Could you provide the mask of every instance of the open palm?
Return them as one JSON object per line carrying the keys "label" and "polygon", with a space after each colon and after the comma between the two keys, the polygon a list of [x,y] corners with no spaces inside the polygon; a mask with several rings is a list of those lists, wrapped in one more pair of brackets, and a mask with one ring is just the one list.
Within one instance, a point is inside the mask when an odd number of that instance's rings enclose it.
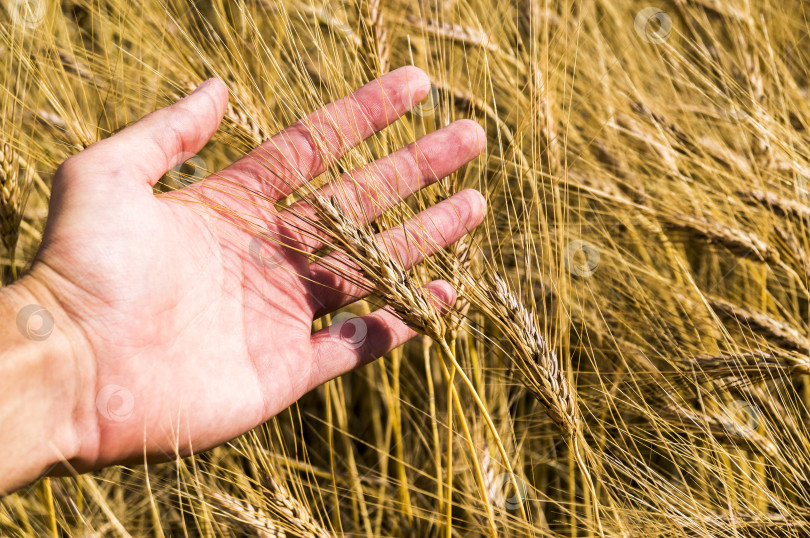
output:
{"label": "open palm", "polygon": [[[220,81],[210,80],[190,96],[72,157],[60,168],[54,180],[49,221],[40,251],[28,277],[52,294],[52,305],[67,314],[68,326],[56,327],[72,338],[71,360],[76,361],[76,385],[75,442],[63,454],[75,468],[86,469],[116,462],[199,451],[233,438],[277,414],[313,387],[382,355],[414,335],[386,308],[360,318],[348,336],[333,327],[311,334],[312,320],[359,298],[366,293],[302,254],[320,248],[314,235],[291,216],[308,212],[305,204],[278,214],[267,201],[282,199],[303,182],[323,173],[331,161],[408,110],[429,92],[429,81],[422,71],[409,67],[396,70],[284,130],[238,162],[200,182],[167,195],[155,196],[152,187],[168,169],[200,150],[216,130],[227,107],[227,90]],[[473,121],[459,121],[340,179],[323,189],[353,194],[346,200],[370,221],[392,204],[456,169],[483,151],[484,133]],[[459,238],[482,221],[486,205],[478,192],[463,191],[386,234],[385,244],[407,266]],[[291,249],[260,238],[236,214],[260,217],[269,237],[279,237]],[[433,282],[428,291],[438,303],[451,303],[456,295],[446,282]]]}

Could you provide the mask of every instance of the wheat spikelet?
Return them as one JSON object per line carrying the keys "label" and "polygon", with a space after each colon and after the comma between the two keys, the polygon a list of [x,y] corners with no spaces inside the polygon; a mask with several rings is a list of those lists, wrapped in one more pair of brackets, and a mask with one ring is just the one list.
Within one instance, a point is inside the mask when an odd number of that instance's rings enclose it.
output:
{"label": "wheat spikelet", "polygon": [[711,243],[721,245],[736,255],[743,258],[753,258],[766,263],[780,264],[780,257],[777,251],[763,240],[752,233],[726,226],[719,223],[707,221],[683,215],[661,216],[666,228],[690,232],[694,235]]}
{"label": "wheat spikelet", "polygon": [[260,510],[255,508],[246,502],[224,493],[218,492],[214,492],[210,494],[210,498],[218,504],[225,512],[232,519],[261,538],[286,538],[286,532]]}
{"label": "wheat spikelet", "polygon": [[749,203],[761,205],[769,209],[778,215],[786,217],[790,217],[802,220],[806,223],[810,223],[810,207],[809,207],[794,200],[783,198],[767,191],[755,190],[750,191],[737,191],[736,194],[744,201]]}
{"label": "wheat spikelet", "polygon": [[447,316],[447,329],[452,339],[456,338],[459,330],[470,309],[471,305],[468,295],[466,280],[461,276],[468,272],[471,264],[471,253],[473,246],[469,235],[466,235],[451,246],[450,250],[451,264],[451,273],[454,277],[452,282],[458,294],[456,304],[450,311]]}
{"label": "wheat spikelet", "polygon": [[733,443],[739,443],[763,455],[768,456],[776,461],[784,459],[776,445],[771,441],[749,426],[736,421],[724,416],[711,416],[696,410],[686,409],[679,405],[664,406],[659,411],[659,417],[671,425],[680,430],[692,431],[701,434],[709,433],[718,440],[725,439]]}
{"label": "wheat spikelet", "polygon": [[482,31],[466,26],[440,21],[434,21],[412,15],[407,15],[406,20],[413,25],[427,34],[433,36],[468,45],[480,47],[492,53],[499,53],[501,50],[490,35]]}
{"label": "wheat spikelet", "polygon": [[316,192],[312,198],[313,203],[323,219],[322,224],[327,224],[323,229],[339,246],[343,248],[360,271],[373,285],[375,290],[401,320],[415,330],[437,341],[443,339],[446,332],[446,323],[413,280],[387,252],[380,245],[368,229],[358,227],[338,209],[339,205],[336,198],[329,200]]}
{"label": "wheat spikelet", "polygon": [[0,229],[4,246],[9,254],[11,255],[15,249],[18,235],[18,222],[20,213],[19,186],[19,169],[17,165],[15,155],[9,145],[4,143],[0,147],[0,195]]}
{"label": "wheat spikelet", "polygon": [[794,233],[780,226],[773,228],[776,234],[786,246],[785,250],[788,256],[794,259],[807,278],[810,278],[810,257],[807,252]]}
{"label": "wheat spikelet", "polygon": [[266,500],[266,506],[272,517],[259,508],[254,507],[249,503],[222,492],[212,492],[210,496],[231,518],[252,530],[258,536],[265,538],[285,538],[288,534],[305,538],[329,538],[333,535],[328,531],[314,518],[309,510],[304,506],[282,485],[271,478],[266,478],[269,494]]}
{"label": "wheat spikelet", "polygon": [[107,85],[99,82],[91,70],[71,54],[64,50],[50,50],[54,59],[58,59],[60,63],[66,72],[75,76],[92,86],[100,90],[105,88]]}
{"label": "wheat spikelet", "polygon": [[810,341],[792,327],[763,313],[750,310],[720,298],[714,297],[708,297],[707,299],[711,307],[720,317],[737,322],[776,345],[785,349],[802,353],[806,353],[810,347]]}
{"label": "wheat spikelet", "polygon": [[355,48],[361,48],[363,45],[361,39],[346,22],[339,19],[325,7],[320,9],[305,2],[297,4],[296,8],[301,11],[309,14],[320,24],[324,25],[334,34],[349,42]]}
{"label": "wheat spikelet", "polygon": [[258,145],[265,141],[268,137],[265,129],[258,125],[251,115],[246,112],[242,107],[235,106],[229,101],[226,111],[225,118],[235,126],[243,131],[254,145]]}
{"label": "wheat spikelet", "polygon": [[528,310],[509,288],[507,284],[495,271],[487,274],[488,285],[485,292],[490,301],[495,315],[505,327],[507,337],[517,353],[512,359],[524,375],[523,381],[536,397],[544,406],[549,417],[567,433],[576,433],[579,427],[579,417],[571,389],[560,366],[560,362],[555,351],[548,348],[544,338],[539,334],[534,314]]}
{"label": "wheat spikelet", "polygon": [[[803,423],[804,419],[800,417],[798,421],[796,415],[788,410],[787,403],[782,401],[762,386],[751,385],[733,387],[742,397],[744,401],[749,402],[760,416],[767,417],[770,423],[780,430],[781,446],[787,448],[792,446],[793,454],[806,454],[806,429]],[[802,479],[806,479],[807,473],[800,470],[789,469]],[[797,457],[796,462],[799,467],[807,469],[808,463]]]}
{"label": "wheat spikelet", "polygon": [[[607,144],[596,136],[591,142],[588,147],[597,159],[601,162],[606,165],[609,171],[618,178],[623,179],[631,180],[635,179],[635,175],[627,164],[622,158],[609,148]],[[643,197],[635,196],[635,203],[643,203]]]}
{"label": "wheat spikelet", "polygon": [[731,168],[746,173],[751,173],[752,168],[748,158],[725,145],[721,144],[714,138],[694,136],[683,129],[660,113],[654,112],[643,103],[634,101],[630,106],[635,112],[649,119],[673,138],[679,151],[683,153],[689,153],[700,156],[705,155],[726,168]]}
{"label": "wheat spikelet", "polygon": [[0,138],[0,237],[2,237],[2,243],[7,253],[11,267],[11,279],[16,278],[16,249],[19,237],[19,228],[28,194],[30,183],[30,175],[27,167],[21,166],[20,158],[11,146]]}
{"label": "wheat spikelet", "polygon": [[652,120],[655,123],[663,128],[667,132],[675,138],[675,140],[691,151],[696,151],[698,147],[697,141],[690,135],[685,132],[661,113],[652,111],[648,106],[641,102],[636,101],[631,103],[631,109],[638,114]]}
{"label": "wheat spikelet", "polygon": [[715,0],[679,0],[678,5],[686,4],[701,8],[707,11],[723,17],[743,22],[749,23],[751,19],[749,16],[741,12],[729,3],[722,3]]}
{"label": "wheat spikelet", "polygon": [[[747,86],[748,91],[755,107],[759,110],[766,97],[760,59],[758,54],[752,51],[752,47],[750,44],[743,53],[744,67],[744,80],[743,84]],[[765,164],[773,162],[773,150],[771,140],[772,135],[769,132],[767,128],[763,126],[761,121],[753,121],[752,124],[756,132],[751,148],[755,157]]]}
{"label": "wheat spikelet", "polygon": [[780,352],[773,352],[769,353],[752,351],[738,354],[707,355],[690,358],[690,362],[694,364],[696,370],[710,379],[725,385],[734,385],[754,383],[762,380],[781,379],[789,376],[810,374],[810,359],[800,354]]}
{"label": "wheat spikelet", "polygon": [[323,525],[314,518],[310,510],[303,505],[295,496],[291,495],[285,486],[270,477],[265,480],[269,483],[271,493],[270,497],[271,507],[272,511],[282,517],[295,530],[295,534],[309,538],[328,538],[333,535],[323,527]]}

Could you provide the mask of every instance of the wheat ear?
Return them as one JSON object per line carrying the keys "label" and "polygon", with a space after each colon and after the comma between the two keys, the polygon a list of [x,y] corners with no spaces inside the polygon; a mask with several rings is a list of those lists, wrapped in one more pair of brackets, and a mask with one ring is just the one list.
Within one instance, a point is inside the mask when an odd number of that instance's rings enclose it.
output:
{"label": "wheat ear", "polygon": [[574,398],[574,394],[562,369],[556,352],[548,347],[544,338],[540,335],[534,314],[524,306],[496,271],[488,273],[485,293],[494,312],[493,318],[498,320],[505,335],[517,353],[512,359],[523,375],[521,380],[543,406],[547,414],[569,438],[572,452],[593,499],[592,511],[599,533],[604,535],[598,503],[597,492],[586,460],[593,462],[593,453],[585,441],[581,420]]}
{"label": "wheat ear", "polygon": [[466,45],[480,47],[492,53],[499,53],[501,50],[490,35],[474,28],[457,24],[453,24],[443,21],[436,21],[412,15],[407,15],[406,20],[411,24],[428,35]]}
{"label": "wheat ear", "polygon": [[446,325],[439,313],[414,281],[376,240],[368,229],[359,227],[341,212],[336,197],[329,200],[315,192],[312,199],[326,225],[323,229],[339,246],[343,248],[366,279],[371,282],[375,290],[401,320],[411,328],[437,341],[443,340],[446,331]]}
{"label": "wheat ear", "polygon": [[505,323],[506,335],[517,352],[517,356],[512,358],[525,377],[524,382],[544,407],[550,418],[568,433],[577,432],[579,425],[579,418],[571,389],[560,366],[560,362],[555,351],[548,348],[545,340],[539,333],[533,313],[528,310],[509,288],[507,284],[496,272],[487,273],[488,287],[486,292],[494,307],[496,316]]}
{"label": "wheat ear", "polygon": [[0,235],[9,260],[11,275],[10,280],[15,280],[17,276],[16,265],[16,249],[19,238],[19,228],[30,185],[30,174],[21,167],[19,157],[10,144],[0,141]]}
{"label": "wheat ear", "polygon": [[711,380],[726,386],[740,386],[758,382],[810,374],[810,360],[803,354],[778,351],[771,352],[752,351],[747,353],[698,356],[690,359],[696,370]]}
{"label": "wheat ear", "polygon": [[810,341],[789,325],[773,318],[764,313],[751,310],[717,297],[707,297],[708,302],[717,315],[727,320],[733,320],[742,325],[747,326],[750,330],[776,345],[785,349],[802,353],[807,353],[810,348]]}
{"label": "wheat ear", "polygon": [[236,522],[247,531],[252,531],[252,533],[261,538],[286,538],[286,533],[278,524],[268,517],[262,511],[243,501],[225,493],[215,492],[209,496],[225,513],[228,517]]}
{"label": "wheat ear", "polygon": [[736,191],[736,193],[745,203],[760,205],[769,209],[776,214],[785,217],[792,217],[810,224],[810,207],[791,199],[787,199],[766,191],[756,190],[750,191]]}
{"label": "wheat ear", "polygon": [[681,230],[688,232],[711,243],[718,244],[726,248],[737,256],[744,258],[753,258],[766,263],[780,264],[780,257],[776,250],[754,234],[713,222],[698,219],[684,215],[661,217],[667,228]]}
{"label": "wheat ear", "polygon": [[230,517],[244,526],[249,528],[262,538],[281,538],[286,536],[288,532],[293,535],[308,538],[329,538],[333,535],[324,528],[322,524],[313,517],[310,511],[283,486],[272,478],[267,478],[269,495],[266,500],[268,512],[273,515],[275,519],[267,514],[263,510],[223,492],[212,492],[210,498],[218,504]]}

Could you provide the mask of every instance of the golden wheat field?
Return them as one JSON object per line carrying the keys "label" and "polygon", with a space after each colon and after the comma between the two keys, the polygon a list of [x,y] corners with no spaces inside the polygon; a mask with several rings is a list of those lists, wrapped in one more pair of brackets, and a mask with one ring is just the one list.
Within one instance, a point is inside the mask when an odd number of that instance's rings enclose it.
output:
{"label": "golden wheat field", "polygon": [[[365,336],[355,317],[386,304],[421,335],[379,360],[319,387],[264,425],[218,448],[161,464],[118,466],[68,478],[47,478],[0,500],[0,536],[550,536],[810,536],[810,183],[810,5],[800,0],[648,0],[196,0],[3,0],[0,12],[0,264],[5,285],[26,273],[42,239],[53,175],[63,160],[217,76],[231,92],[223,125],[202,151],[163,177],[155,194],[184,188],[227,165],[302,116],[399,66],[416,65],[431,77],[431,92],[411,112],[343,157],[316,185],[462,118],[474,119],[487,131],[487,152],[455,173],[403,201],[371,226],[355,226],[325,197],[315,201],[330,246],[348,251],[374,295],[316,321],[314,329],[332,325],[352,343]],[[467,187],[487,197],[488,217],[468,237],[405,272],[372,235]],[[451,282],[460,294],[452,311],[442,316],[413,289],[437,277]],[[282,206],[309,194],[297,191]]]}

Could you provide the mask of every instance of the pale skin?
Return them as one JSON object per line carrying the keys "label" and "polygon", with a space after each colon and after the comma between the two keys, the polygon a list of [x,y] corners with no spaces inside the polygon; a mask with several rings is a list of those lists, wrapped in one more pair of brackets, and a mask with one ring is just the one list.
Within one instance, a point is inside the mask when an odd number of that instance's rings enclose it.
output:
{"label": "pale skin", "polygon": [[[155,196],[153,186],[167,170],[200,151],[219,126],[229,98],[224,83],[211,79],[190,96],[145,118],[67,160],[54,176],[49,218],[39,253],[28,274],[0,294],[0,494],[17,490],[45,473],[81,472],[117,463],[167,459],[208,449],[234,438],[278,414],[312,388],[379,357],[415,335],[385,307],[361,318],[369,331],[360,346],[327,329],[312,333],[313,320],[360,298],[368,292],[341,279],[293,249],[266,243],[261,254],[274,262],[263,265],[248,247],[254,234],[215,212],[176,194]],[[394,71],[271,138],[250,155],[181,193],[192,197],[201,193],[219,205],[260,216],[271,231],[284,230],[285,215],[257,207],[259,198],[282,199],[294,187],[323,173],[329,163],[424,99],[431,88],[427,76],[414,67]],[[485,136],[478,124],[463,120],[435,132],[340,180],[358,188],[340,190],[357,194],[350,202],[372,220],[386,207],[381,201],[403,198],[459,168],[483,152]],[[484,219],[485,201],[477,191],[465,190],[439,203],[392,232],[385,242],[407,266],[460,238]],[[17,327],[21,310],[39,304],[54,320],[47,338],[32,337]],[[455,301],[455,292],[447,282],[433,281],[425,291],[441,309]],[[232,183],[263,194],[256,199],[222,193],[223,178]],[[304,230],[308,249],[319,248]],[[374,191],[376,203],[362,194]]]}

